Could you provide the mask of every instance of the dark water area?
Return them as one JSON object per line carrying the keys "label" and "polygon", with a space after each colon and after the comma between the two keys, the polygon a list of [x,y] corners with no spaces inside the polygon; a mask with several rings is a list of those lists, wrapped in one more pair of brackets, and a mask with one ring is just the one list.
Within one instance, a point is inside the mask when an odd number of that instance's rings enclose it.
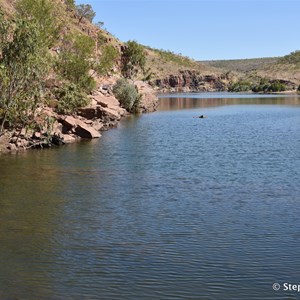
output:
{"label": "dark water area", "polygon": [[[0,156],[0,299],[77,299],[238,299],[299,299],[300,292],[284,290],[284,283],[300,284],[300,216],[300,98],[296,96],[269,96],[214,94],[182,94],[161,98],[159,112],[124,119],[117,128],[104,133],[100,140],[75,144],[55,149]],[[272,283],[280,283],[280,291],[273,291]],[[205,119],[192,118],[201,114],[208,115]]]}

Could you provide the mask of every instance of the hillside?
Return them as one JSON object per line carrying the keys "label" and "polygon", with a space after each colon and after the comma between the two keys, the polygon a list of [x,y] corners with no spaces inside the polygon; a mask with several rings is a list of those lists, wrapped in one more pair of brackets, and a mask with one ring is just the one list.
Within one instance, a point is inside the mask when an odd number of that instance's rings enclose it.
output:
{"label": "hillside", "polygon": [[278,59],[275,63],[265,66],[264,67],[257,70],[257,75],[263,77],[268,77],[274,79],[284,80],[292,82],[297,86],[299,86],[300,84],[300,51],[295,51],[285,56],[278,58]]}
{"label": "hillside", "polygon": [[247,72],[259,69],[263,69],[276,63],[279,59],[280,58],[274,57],[269,57],[267,58],[259,58],[247,59],[225,60],[217,60],[203,61],[199,61],[200,64],[204,64],[204,65],[213,67],[221,69],[223,69],[226,71]]}
{"label": "hillside", "polygon": [[300,85],[300,51],[296,51],[282,57],[257,58],[251,59],[223,60],[201,61],[199,62],[200,64],[220,69],[224,71],[233,71],[238,73],[238,77],[244,80],[255,77],[260,78],[267,78],[271,80],[287,81],[296,86]]}

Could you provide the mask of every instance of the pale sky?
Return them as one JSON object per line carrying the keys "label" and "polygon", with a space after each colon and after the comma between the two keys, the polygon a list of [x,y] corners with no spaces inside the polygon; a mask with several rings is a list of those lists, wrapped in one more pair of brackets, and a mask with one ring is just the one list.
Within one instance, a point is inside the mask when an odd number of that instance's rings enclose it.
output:
{"label": "pale sky", "polygon": [[103,21],[106,29],[122,41],[134,40],[142,44],[156,48],[168,50],[185,55],[197,60],[225,59],[282,56],[296,50],[300,50],[300,0],[264,0],[260,1],[254,0],[174,0],[77,0],[76,3],[90,3],[97,14],[93,22]]}

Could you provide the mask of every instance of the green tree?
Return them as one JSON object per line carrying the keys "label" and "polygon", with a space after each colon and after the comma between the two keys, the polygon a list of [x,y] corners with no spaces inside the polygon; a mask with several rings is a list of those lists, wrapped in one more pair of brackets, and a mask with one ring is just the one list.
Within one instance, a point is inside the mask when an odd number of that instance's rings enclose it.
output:
{"label": "green tree", "polygon": [[40,36],[40,41],[44,43],[49,48],[53,46],[58,39],[61,26],[61,22],[58,16],[59,12],[53,1],[47,0],[18,0],[16,5],[17,11],[17,17],[25,19],[34,19],[38,28],[38,33]]}
{"label": "green tree", "polygon": [[140,69],[144,72],[145,65],[146,61],[146,57],[145,53],[144,48],[143,46],[134,41],[128,41],[122,53],[121,62],[122,64],[121,69],[122,75],[126,78],[133,79],[137,74]]}
{"label": "green tree", "polygon": [[127,111],[132,112],[138,112],[138,109],[141,97],[137,90],[135,86],[129,83],[126,79],[122,78],[118,80],[117,80],[116,84],[113,87],[113,92],[118,100],[120,101],[121,106],[125,108]]}
{"label": "green tree", "polygon": [[83,18],[85,18],[91,22],[92,22],[96,14],[91,5],[89,4],[80,4],[76,6],[77,13],[79,17],[79,22],[81,22]]}
{"label": "green tree", "polygon": [[23,126],[28,123],[33,119],[34,112],[40,103],[42,98],[42,84],[47,72],[46,50],[41,42],[40,37],[39,26],[34,19],[29,20],[20,18],[14,18],[14,20],[6,20],[2,12],[0,12],[0,99],[1,120],[0,134],[3,133],[4,124],[8,121],[11,125],[18,126]]}
{"label": "green tree", "polygon": [[114,66],[116,62],[119,55],[119,53],[112,45],[108,45],[103,47],[102,52],[101,59],[100,57],[99,63],[96,67],[97,73],[100,75],[105,75],[109,73]]}
{"label": "green tree", "polygon": [[57,68],[63,78],[64,78],[75,84],[89,93],[95,86],[95,81],[89,73],[92,67],[92,62],[91,60],[94,52],[95,46],[95,42],[90,37],[80,34],[73,34],[65,37],[63,41],[63,45],[60,52],[57,63]]}

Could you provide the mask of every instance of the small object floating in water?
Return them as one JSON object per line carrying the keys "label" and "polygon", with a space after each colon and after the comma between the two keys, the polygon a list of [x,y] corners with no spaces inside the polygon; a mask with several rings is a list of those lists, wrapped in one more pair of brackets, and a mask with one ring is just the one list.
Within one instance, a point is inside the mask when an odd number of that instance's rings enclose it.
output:
{"label": "small object floating in water", "polygon": [[193,117],[194,118],[207,118],[207,116],[205,115],[202,115]]}

